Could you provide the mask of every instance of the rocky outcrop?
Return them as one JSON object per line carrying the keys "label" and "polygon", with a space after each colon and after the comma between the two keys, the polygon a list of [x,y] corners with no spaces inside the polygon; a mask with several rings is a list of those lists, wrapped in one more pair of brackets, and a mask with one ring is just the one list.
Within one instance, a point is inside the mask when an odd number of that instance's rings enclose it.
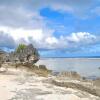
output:
{"label": "rocky outcrop", "polygon": [[27,46],[22,50],[19,51],[21,52],[15,52],[17,51],[12,52],[5,56],[5,61],[8,62],[26,62],[34,64],[35,63],[39,60],[39,54],[37,49],[31,44]]}
{"label": "rocky outcrop", "polygon": [[81,77],[78,73],[73,71],[68,72],[64,71],[66,72],[62,72],[57,75],[60,77],[65,77],[75,79],[81,79]]}
{"label": "rocky outcrop", "polygon": [[39,65],[39,69],[46,70],[47,70],[46,66],[44,65]]}
{"label": "rocky outcrop", "polygon": [[100,97],[100,94],[93,86],[92,84],[91,87],[85,86],[79,83],[69,82],[59,82],[55,80],[52,80],[52,84],[63,87],[75,89],[83,91],[96,96]]}
{"label": "rocky outcrop", "polygon": [[6,52],[0,49],[0,66],[4,61],[4,59],[7,54]]}

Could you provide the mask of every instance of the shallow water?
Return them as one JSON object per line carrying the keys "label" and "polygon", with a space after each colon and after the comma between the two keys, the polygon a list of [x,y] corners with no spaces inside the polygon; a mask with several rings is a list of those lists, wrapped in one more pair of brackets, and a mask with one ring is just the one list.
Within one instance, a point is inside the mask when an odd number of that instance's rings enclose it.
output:
{"label": "shallow water", "polygon": [[83,76],[88,77],[92,77],[92,78],[96,77],[100,77],[100,68],[99,70],[100,64],[100,58],[42,58],[44,59],[40,59],[40,60],[37,64],[37,65],[42,64],[46,65],[47,67],[48,68],[55,71],[75,71],[82,75]]}

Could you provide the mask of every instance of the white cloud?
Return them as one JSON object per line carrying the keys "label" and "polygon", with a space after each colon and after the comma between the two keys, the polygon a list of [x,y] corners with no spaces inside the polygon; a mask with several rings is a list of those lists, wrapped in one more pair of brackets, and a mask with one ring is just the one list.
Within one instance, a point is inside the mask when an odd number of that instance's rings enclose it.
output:
{"label": "white cloud", "polygon": [[52,45],[53,44],[57,44],[58,42],[57,38],[53,37],[48,37],[48,39],[47,37],[45,41],[49,44]]}
{"label": "white cloud", "polygon": [[[69,48],[70,46],[73,47],[81,43],[82,44],[88,44],[93,43],[93,42],[95,39],[97,37],[89,33],[83,32],[73,33],[69,36],[59,36],[59,38],[58,38],[53,35],[54,30],[48,29],[48,27],[46,24],[46,20],[45,20],[40,16],[39,11],[41,9],[47,7],[49,7],[55,10],[66,13],[67,12],[74,13],[72,14],[80,15],[87,11],[93,3],[93,0],[86,0],[82,1],[78,0],[58,0],[43,0],[44,4],[43,2],[42,4],[40,0],[27,1],[29,0],[8,0],[10,1],[4,0],[0,0],[0,31],[2,31],[0,34],[0,35],[4,34],[2,38],[4,38],[4,36],[8,41],[9,39],[5,37],[7,37],[8,35],[14,43],[14,45],[17,45],[19,43],[33,43],[36,47],[41,48],[47,48],[51,49],[62,48]],[[5,41],[5,43],[9,43],[10,42]],[[78,8],[82,7],[81,8],[81,9]],[[2,40],[1,38],[0,36],[0,38]],[[2,41],[1,43],[3,43]]]}
{"label": "white cloud", "polygon": [[[20,28],[20,27],[23,28],[30,28],[28,29],[32,28],[30,29],[35,28],[33,29],[41,28],[45,26],[45,22],[43,22],[43,18],[39,15],[39,11],[34,9],[28,9],[26,6],[26,5],[29,6],[28,4],[31,2],[27,3],[29,2],[26,0],[23,0],[19,1],[15,0],[15,1],[12,0],[8,2],[4,0],[5,1],[0,1],[0,26],[7,26],[11,27]],[[26,1],[27,1],[28,2],[24,2]],[[31,4],[30,5],[31,7]]]}
{"label": "white cloud", "polygon": [[[37,47],[38,48],[54,49],[58,49],[58,48],[62,49],[69,48],[74,48],[81,45],[88,45],[96,42],[97,37],[96,36],[86,32],[82,32],[72,33],[71,35],[65,36],[60,36],[59,38],[55,37],[52,33],[53,33],[53,30],[49,30],[49,29],[45,31],[41,29],[34,29],[32,30],[20,28],[19,28],[3,27],[0,27],[0,32],[1,32],[0,34],[1,36],[3,31],[3,37],[0,37],[1,40],[4,40],[6,39],[5,44],[7,44],[11,43],[11,41],[12,39],[12,43],[13,42],[15,46],[19,44],[20,43],[24,43],[28,44],[31,43]],[[8,42],[9,40],[10,42]],[[11,40],[10,39],[11,37]],[[0,42],[2,43],[1,41]]]}
{"label": "white cloud", "polygon": [[47,45],[51,44],[50,41],[50,39],[54,40],[52,42],[52,45],[55,41],[54,37],[53,39],[52,36],[53,30],[45,29],[47,30],[37,29],[31,29],[17,28],[8,27],[2,26],[1,28],[0,26],[0,31],[1,33],[0,34],[2,34],[2,31],[5,37],[2,38],[4,39],[7,37],[5,36],[10,36],[14,40],[16,45],[18,45],[20,43],[24,43],[28,44],[31,43],[35,45],[36,47],[41,48],[48,47],[45,45]]}
{"label": "white cloud", "polygon": [[0,31],[0,47],[2,48],[6,48],[10,49],[15,48],[16,44],[15,41],[11,35],[8,34],[4,34],[6,33]]}
{"label": "white cloud", "polygon": [[[83,17],[85,13],[87,16],[86,12],[88,12],[92,5],[96,5],[94,4],[94,0],[83,0],[85,1],[79,0],[58,0],[60,1],[56,0],[42,0],[43,3],[42,4],[40,0],[11,0],[8,1],[6,0],[0,0],[0,25],[7,26],[15,27],[20,28],[20,27],[25,28],[36,28],[34,29],[42,28],[46,27],[45,23],[46,23],[45,21],[39,13],[39,10],[43,8],[48,7],[58,11],[66,13],[67,12],[74,13],[72,14],[78,15],[82,17]],[[81,10],[80,8],[81,6]]]}
{"label": "white cloud", "polygon": [[87,32],[80,32],[76,33],[72,33],[69,37],[67,37],[68,40],[76,43],[82,42],[86,43],[90,43],[94,41],[96,38],[96,36],[91,34]]}
{"label": "white cloud", "polygon": [[16,40],[21,39],[19,38],[24,38],[26,41],[28,37],[32,37],[36,40],[40,40],[42,37],[42,30],[41,29],[35,30],[30,30],[26,29],[28,30],[22,28],[18,28],[4,27],[0,27],[0,31],[2,31],[7,34],[11,33],[9,34]]}

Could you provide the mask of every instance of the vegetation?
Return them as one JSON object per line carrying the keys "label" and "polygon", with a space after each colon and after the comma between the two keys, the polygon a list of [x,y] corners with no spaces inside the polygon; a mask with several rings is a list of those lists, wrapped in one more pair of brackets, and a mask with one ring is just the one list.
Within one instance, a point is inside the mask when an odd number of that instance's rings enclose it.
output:
{"label": "vegetation", "polygon": [[27,47],[26,46],[25,44],[19,44],[16,50],[17,54],[18,53],[22,51],[24,51],[22,50]]}

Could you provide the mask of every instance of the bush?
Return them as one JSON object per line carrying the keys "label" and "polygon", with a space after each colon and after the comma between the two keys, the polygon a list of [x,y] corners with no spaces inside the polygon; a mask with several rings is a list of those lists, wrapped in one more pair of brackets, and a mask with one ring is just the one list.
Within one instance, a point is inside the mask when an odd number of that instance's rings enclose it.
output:
{"label": "bush", "polygon": [[17,53],[19,53],[24,50],[25,47],[26,49],[26,45],[24,44],[19,44],[16,50]]}

